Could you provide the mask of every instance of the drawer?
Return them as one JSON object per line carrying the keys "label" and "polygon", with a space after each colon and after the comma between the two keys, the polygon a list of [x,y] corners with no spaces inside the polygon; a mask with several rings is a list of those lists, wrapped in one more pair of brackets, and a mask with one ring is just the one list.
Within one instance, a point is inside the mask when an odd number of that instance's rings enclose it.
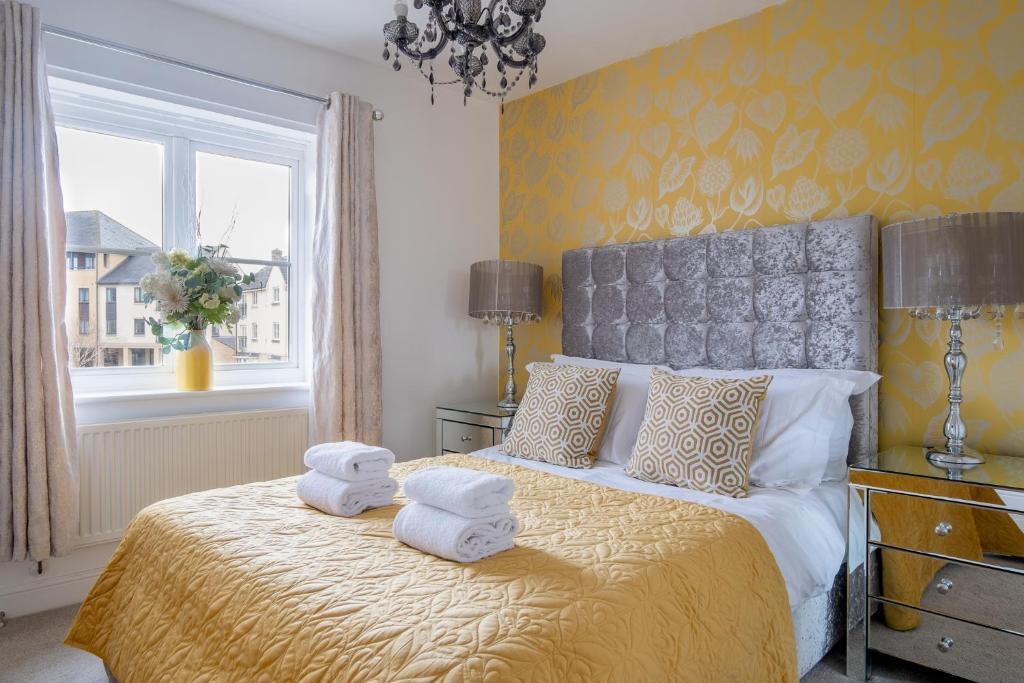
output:
{"label": "drawer", "polygon": [[466,453],[492,446],[494,439],[494,430],[489,427],[484,427],[457,422],[444,420],[441,427],[442,433],[442,449],[449,452]]}
{"label": "drawer", "polygon": [[[1024,575],[991,568],[947,563],[935,575],[921,595],[920,606],[927,610],[989,626],[1024,634]],[[903,568],[920,563],[923,570],[935,561],[910,553],[892,549],[883,549],[881,563],[872,565],[873,581],[868,583],[871,597],[889,597],[903,603],[898,595],[885,595],[884,584],[880,579],[888,564],[900,563]],[[1012,562],[1000,557],[988,556],[983,560],[996,565],[1002,564],[1024,572],[1024,562]]]}
{"label": "drawer", "polygon": [[1024,514],[1005,511],[984,509],[952,501],[940,501],[893,493],[873,491],[871,495],[871,513],[878,525],[881,533],[880,542],[887,546],[977,561],[981,559],[979,529],[983,527],[999,535],[1018,534],[1024,521]]}
{"label": "drawer", "polygon": [[[1019,683],[1024,665],[1024,638],[997,630],[917,610],[921,617],[921,624],[911,631],[896,631],[888,628],[881,619],[880,609],[870,624],[868,638],[869,647],[874,650],[972,680],[993,683]],[[872,607],[880,607],[879,603],[872,599]]]}

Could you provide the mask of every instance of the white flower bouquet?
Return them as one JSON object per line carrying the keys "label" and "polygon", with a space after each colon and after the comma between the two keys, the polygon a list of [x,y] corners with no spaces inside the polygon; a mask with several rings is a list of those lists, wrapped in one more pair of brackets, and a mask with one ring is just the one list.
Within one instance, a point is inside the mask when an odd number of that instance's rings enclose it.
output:
{"label": "white flower bouquet", "polygon": [[256,279],[252,273],[242,274],[236,266],[225,258],[226,247],[200,247],[197,257],[191,258],[185,250],[177,249],[153,254],[156,271],[143,277],[140,282],[145,305],[155,302],[160,319],[149,317],[147,322],[166,355],[172,350],[184,351],[192,347],[192,333],[204,330],[208,324],[226,325],[229,330],[241,318],[237,303],[243,294],[242,285],[252,283]]}

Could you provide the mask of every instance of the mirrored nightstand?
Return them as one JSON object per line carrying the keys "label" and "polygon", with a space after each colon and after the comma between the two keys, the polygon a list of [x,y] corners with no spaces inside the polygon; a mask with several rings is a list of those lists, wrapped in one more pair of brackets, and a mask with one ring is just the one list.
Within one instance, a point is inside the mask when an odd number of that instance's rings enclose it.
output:
{"label": "mirrored nightstand", "polygon": [[498,408],[494,400],[471,400],[445,403],[436,407],[435,455],[442,455],[448,453],[468,453],[502,443],[511,425],[515,411]]}
{"label": "mirrored nightstand", "polygon": [[851,466],[847,573],[847,675],[860,681],[870,678],[870,652],[877,651],[976,681],[1021,681],[1024,670],[1024,457],[985,454],[986,462],[970,469],[951,472],[928,464],[923,447],[897,447]]}

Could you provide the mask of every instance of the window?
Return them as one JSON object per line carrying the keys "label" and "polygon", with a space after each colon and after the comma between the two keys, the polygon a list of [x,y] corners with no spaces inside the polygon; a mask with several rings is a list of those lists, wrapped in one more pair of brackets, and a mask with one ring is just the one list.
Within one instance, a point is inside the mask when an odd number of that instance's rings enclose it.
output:
{"label": "window", "polygon": [[83,252],[67,252],[67,270],[95,270],[95,254]]}
{"label": "window", "polygon": [[252,340],[254,341],[258,341],[258,324],[254,322],[251,326],[252,334]]}
{"label": "window", "polygon": [[131,348],[131,358],[132,366],[144,366],[153,365],[154,352],[154,348]]}
{"label": "window", "polygon": [[134,334],[137,336],[144,336],[146,333],[146,323],[145,319],[141,318],[134,318]]}
{"label": "window", "polygon": [[274,321],[272,330],[273,334],[273,342],[280,342],[280,324]]}
{"label": "window", "polygon": [[89,335],[90,307],[89,303],[90,297],[90,292],[88,288],[78,288],[78,325],[79,335]]}
{"label": "window", "polygon": [[89,288],[78,288],[78,299],[79,303],[89,304]]}
{"label": "window", "polygon": [[103,349],[102,353],[103,363],[104,367],[117,367],[122,365],[122,350],[117,348],[113,349]]}
{"label": "window", "polygon": [[[155,268],[150,258],[154,252],[178,247],[193,255],[200,245],[226,245],[228,259],[257,279],[244,287],[239,304],[240,317],[269,326],[280,336],[272,351],[265,333],[262,348],[256,346],[258,325],[250,337],[219,325],[215,361],[240,372],[224,373],[217,384],[292,382],[303,379],[304,322],[309,312],[300,312],[295,304],[306,300],[304,264],[308,260],[315,139],[311,134],[130,94],[52,77],[51,88],[61,160],[60,173],[68,221],[67,274],[69,291],[96,289],[77,315],[69,308],[68,329],[78,329],[77,322],[94,316],[104,335],[79,334],[73,341],[75,349],[93,347],[93,353],[73,354],[72,365],[97,369],[72,373],[76,390],[140,389],[173,387],[173,353],[165,357],[155,340],[146,339],[148,326],[139,334],[138,321],[157,315],[153,304],[146,305],[139,280]],[[102,367],[154,366],[152,373],[102,372]],[[269,290],[274,305],[254,318],[261,292]],[[121,358],[116,364],[110,346],[120,331]],[[90,312],[92,295],[102,307]],[[95,360],[88,365],[77,361],[90,355]],[[97,270],[96,255],[102,256],[102,267]]]}
{"label": "window", "polygon": [[88,335],[90,332],[90,323],[87,317],[84,319],[80,319],[78,325],[78,330],[80,335]]}

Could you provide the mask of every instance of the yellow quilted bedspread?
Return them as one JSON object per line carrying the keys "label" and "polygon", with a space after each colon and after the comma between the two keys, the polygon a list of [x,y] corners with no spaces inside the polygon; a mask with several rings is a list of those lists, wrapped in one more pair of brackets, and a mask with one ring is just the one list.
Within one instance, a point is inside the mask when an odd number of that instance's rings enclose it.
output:
{"label": "yellow quilted bedspread", "polygon": [[101,656],[121,683],[169,681],[311,682],[316,681],[797,681],[796,652],[786,589],[772,555],[758,532],[742,518],[705,506],[616,490],[461,454],[397,464],[398,480],[425,466],[452,465],[504,474],[516,480],[513,508],[523,524],[514,549],[468,566],[430,556],[396,542],[390,529],[398,504],[348,519],[328,516],[303,505],[294,495],[294,478],[204,492],[158,503],[139,513],[79,613],[65,642]]}

